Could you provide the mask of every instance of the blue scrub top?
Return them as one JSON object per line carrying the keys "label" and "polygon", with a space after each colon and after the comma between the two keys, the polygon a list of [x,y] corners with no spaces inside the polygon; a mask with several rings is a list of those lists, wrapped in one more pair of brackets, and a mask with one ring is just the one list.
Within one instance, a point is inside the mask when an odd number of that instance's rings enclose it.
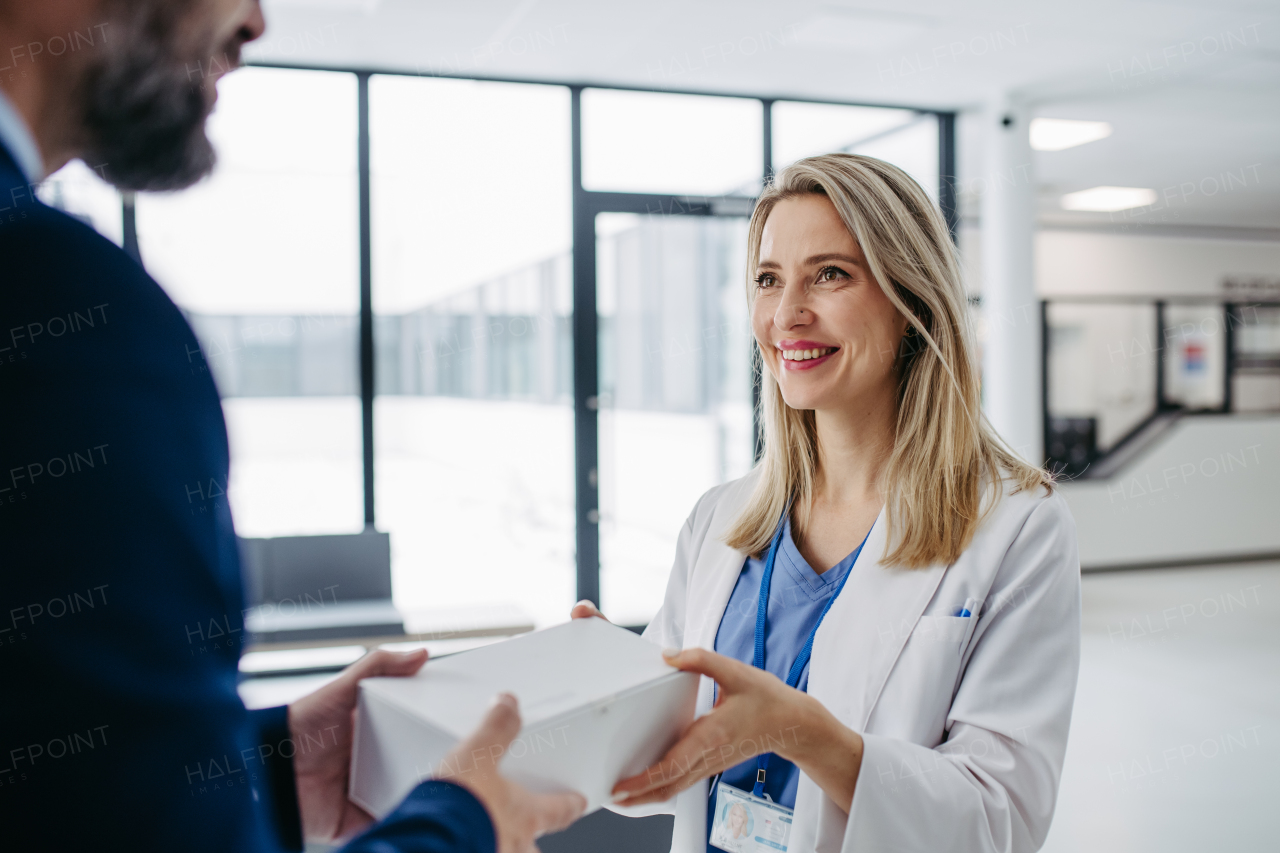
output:
{"label": "blue scrub top", "polygon": [[[778,550],[768,599],[765,645],[765,668],[784,681],[825,606],[855,562],[862,545],[831,569],[819,575],[808,563],[793,542],[789,517]],[[754,656],[754,635],[761,582],[765,566],[764,560],[749,556],[743,567],[718,628],[714,648],[720,654],[751,664]],[[777,803],[794,809],[799,775],[798,767],[772,754],[766,771],[765,792]],[[753,757],[723,772],[722,781],[738,789],[750,792],[755,782],[758,765]],[[712,785],[708,805],[708,839],[713,820],[717,789]],[[809,667],[807,663],[802,670],[797,686],[802,691],[807,690]]]}

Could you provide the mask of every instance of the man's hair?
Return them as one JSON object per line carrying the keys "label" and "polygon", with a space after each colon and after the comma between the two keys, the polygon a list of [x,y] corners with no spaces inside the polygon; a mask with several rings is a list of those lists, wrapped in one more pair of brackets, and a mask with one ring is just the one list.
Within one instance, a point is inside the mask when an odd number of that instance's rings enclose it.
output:
{"label": "man's hair", "polygon": [[[86,65],[73,96],[82,135],[81,156],[96,167],[110,183],[124,190],[172,190],[187,187],[211,172],[217,157],[204,129],[210,106],[200,87],[218,45],[214,45],[211,34],[192,30],[192,12],[198,0],[107,0],[102,11],[110,26],[104,28],[104,42]],[[238,41],[227,50],[234,55],[219,57],[220,62],[238,63]]]}

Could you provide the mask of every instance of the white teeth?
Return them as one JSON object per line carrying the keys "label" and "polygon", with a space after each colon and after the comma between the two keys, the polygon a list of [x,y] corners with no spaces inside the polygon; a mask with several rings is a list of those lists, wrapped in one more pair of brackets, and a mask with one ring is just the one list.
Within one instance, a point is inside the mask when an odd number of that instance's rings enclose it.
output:
{"label": "white teeth", "polygon": [[782,358],[785,360],[797,361],[814,359],[834,352],[836,348],[815,348],[817,349],[795,350],[781,350]]}

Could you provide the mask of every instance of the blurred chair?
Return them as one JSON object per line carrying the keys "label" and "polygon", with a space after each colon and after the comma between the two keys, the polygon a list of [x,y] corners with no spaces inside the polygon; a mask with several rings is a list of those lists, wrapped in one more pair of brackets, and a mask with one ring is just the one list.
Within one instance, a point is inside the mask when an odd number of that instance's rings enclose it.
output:
{"label": "blurred chair", "polygon": [[391,601],[390,543],[388,533],[367,532],[350,535],[301,536],[253,539],[239,538],[247,608],[245,625],[252,644],[309,643],[315,641],[404,635],[404,620]]}
{"label": "blurred chair", "polygon": [[1058,475],[1071,478],[1077,477],[1085,473],[1098,456],[1097,441],[1097,420],[1093,417],[1050,417],[1049,422],[1046,456],[1052,468]]}

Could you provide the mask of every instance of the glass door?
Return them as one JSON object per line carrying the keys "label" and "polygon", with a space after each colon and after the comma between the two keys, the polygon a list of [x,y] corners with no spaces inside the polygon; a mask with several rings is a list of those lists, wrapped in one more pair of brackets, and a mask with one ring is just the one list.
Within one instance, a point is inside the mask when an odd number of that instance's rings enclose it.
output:
{"label": "glass door", "polygon": [[745,270],[747,219],[739,217],[601,213],[596,216],[596,296],[598,321],[599,431],[599,522],[602,608],[615,623],[645,625],[661,605],[680,529],[699,497],[713,486],[743,476],[751,468],[753,444],[750,330],[746,301]]}

